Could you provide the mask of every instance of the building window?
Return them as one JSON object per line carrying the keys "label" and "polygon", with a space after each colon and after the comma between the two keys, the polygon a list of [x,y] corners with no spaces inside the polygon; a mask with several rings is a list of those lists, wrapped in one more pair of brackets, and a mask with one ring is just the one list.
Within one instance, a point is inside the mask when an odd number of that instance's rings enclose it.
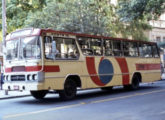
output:
{"label": "building window", "polygon": [[156,37],[156,42],[161,42],[161,37],[159,36]]}
{"label": "building window", "polygon": [[165,42],[165,37],[163,37],[163,42]]}

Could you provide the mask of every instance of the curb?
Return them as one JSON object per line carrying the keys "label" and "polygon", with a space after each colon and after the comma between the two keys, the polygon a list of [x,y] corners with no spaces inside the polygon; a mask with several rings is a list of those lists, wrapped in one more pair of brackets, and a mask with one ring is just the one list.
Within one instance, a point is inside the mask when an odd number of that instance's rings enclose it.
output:
{"label": "curb", "polygon": [[0,97],[0,100],[11,99],[16,98],[27,97],[32,95],[21,95],[19,96],[10,96],[4,97]]}

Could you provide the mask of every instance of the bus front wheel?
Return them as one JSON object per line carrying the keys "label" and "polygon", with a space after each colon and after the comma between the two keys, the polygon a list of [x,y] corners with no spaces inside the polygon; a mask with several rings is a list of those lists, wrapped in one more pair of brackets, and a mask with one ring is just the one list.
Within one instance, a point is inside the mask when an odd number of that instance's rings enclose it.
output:
{"label": "bus front wheel", "polygon": [[64,90],[57,91],[59,92],[60,99],[61,98],[63,100],[68,100],[72,99],[76,96],[77,88],[75,81],[71,79],[70,79],[66,80],[66,81],[64,85]]}
{"label": "bus front wheel", "polygon": [[43,99],[48,92],[47,90],[41,90],[39,91],[30,91],[32,96],[37,99]]}

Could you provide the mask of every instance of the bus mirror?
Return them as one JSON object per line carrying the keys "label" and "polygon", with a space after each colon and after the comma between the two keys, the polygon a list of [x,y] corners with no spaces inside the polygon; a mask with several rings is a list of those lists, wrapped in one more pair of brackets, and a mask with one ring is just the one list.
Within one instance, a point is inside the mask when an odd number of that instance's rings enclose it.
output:
{"label": "bus mirror", "polygon": [[53,59],[55,59],[56,51],[56,41],[52,41],[52,49]]}
{"label": "bus mirror", "polygon": [[56,51],[56,41],[52,41],[52,52],[55,53]]}

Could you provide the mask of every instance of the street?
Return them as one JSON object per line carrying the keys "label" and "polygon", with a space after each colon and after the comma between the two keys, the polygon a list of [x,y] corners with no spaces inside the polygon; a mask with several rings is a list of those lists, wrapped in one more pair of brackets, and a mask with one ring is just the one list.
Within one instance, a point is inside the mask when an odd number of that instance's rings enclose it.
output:
{"label": "street", "polygon": [[142,84],[139,90],[133,91],[126,91],[120,87],[116,87],[113,91],[109,92],[98,89],[79,91],[77,96],[74,100],[66,101],[60,101],[58,94],[48,94],[44,100],[36,100],[32,97],[15,98],[11,99],[0,100],[0,115],[2,120],[164,120],[165,116],[165,104],[164,106],[165,98],[165,81],[160,81],[153,83]]}

